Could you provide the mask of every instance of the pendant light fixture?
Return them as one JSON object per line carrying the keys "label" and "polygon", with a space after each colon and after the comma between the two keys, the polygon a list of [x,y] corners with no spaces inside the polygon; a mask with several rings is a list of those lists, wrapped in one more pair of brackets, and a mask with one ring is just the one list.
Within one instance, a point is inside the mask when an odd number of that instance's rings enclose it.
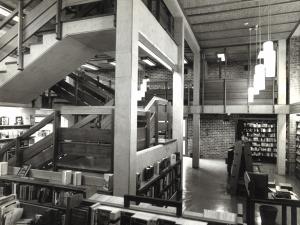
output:
{"label": "pendant light fixture", "polygon": [[[264,90],[265,90],[265,67],[262,63],[262,59],[260,57],[259,62],[255,67],[256,80],[256,84],[255,89],[256,87],[259,91]],[[259,24],[257,28],[259,35],[259,50],[261,50],[261,13],[260,2],[259,4]]]}
{"label": "pendant light fixture", "polygon": [[249,28],[249,67],[248,71],[249,70],[248,87],[248,102],[251,103],[254,101],[254,93],[255,91],[253,85],[253,80],[251,79],[252,73],[251,74],[252,69],[252,65],[251,64],[252,60],[251,55],[251,34],[252,28]]}
{"label": "pendant light fixture", "polygon": [[271,40],[271,15],[270,4],[268,7],[268,41],[267,41],[263,44],[263,48],[264,54],[263,52],[264,58],[264,63],[266,70],[266,77],[275,77],[276,69],[276,51],[274,50],[274,46],[272,41]]}
{"label": "pendant light fixture", "polygon": [[[254,71],[253,82],[254,94],[257,95],[259,94],[260,89],[259,84],[260,86],[259,82],[260,82],[259,78],[259,74],[258,72],[260,71],[257,64],[256,66],[255,64]],[[255,53],[257,59],[257,44],[258,40],[257,36],[258,30],[258,26],[257,24],[255,28],[256,38]]]}

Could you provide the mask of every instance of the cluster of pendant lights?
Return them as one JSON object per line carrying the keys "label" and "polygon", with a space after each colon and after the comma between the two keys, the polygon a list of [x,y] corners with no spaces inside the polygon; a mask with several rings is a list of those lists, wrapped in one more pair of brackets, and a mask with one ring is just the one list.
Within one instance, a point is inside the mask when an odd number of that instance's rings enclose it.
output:
{"label": "cluster of pendant lights", "polygon": [[[273,42],[271,41],[270,22],[270,6],[268,12],[268,40],[263,43],[263,50],[261,47],[261,29],[260,6],[260,2],[259,4],[259,25],[255,26],[256,36],[256,43],[258,42],[257,37],[258,32],[259,34],[259,52],[256,47],[256,54],[258,51],[259,53],[256,57],[258,62],[255,66],[254,72],[253,79],[251,79],[252,75],[251,60],[251,34],[252,28],[249,29],[250,37],[250,56],[249,63],[250,61],[249,70],[249,77],[248,98],[248,102],[254,102],[254,96],[259,94],[260,91],[265,90],[265,81],[266,77],[275,77],[276,69],[276,52],[274,48]],[[263,59],[263,64],[262,62]]]}

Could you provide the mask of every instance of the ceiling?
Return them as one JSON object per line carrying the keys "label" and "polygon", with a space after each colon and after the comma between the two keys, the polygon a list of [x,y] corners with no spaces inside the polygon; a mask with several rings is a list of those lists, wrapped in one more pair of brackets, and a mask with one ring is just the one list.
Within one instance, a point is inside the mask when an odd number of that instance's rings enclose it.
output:
{"label": "ceiling", "polygon": [[[271,24],[270,28],[271,32],[271,40],[287,39],[295,29],[299,23],[300,19],[300,0],[262,0],[258,1],[250,0],[179,0],[198,40],[201,48],[205,51],[208,61],[217,61],[216,53],[227,52],[228,61],[247,61],[249,56],[248,50],[249,38],[249,27],[255,27],[259,22],[259,3],[260,1],[261,14],[262,42],[268,39],[268,19],[270,17]],[[252,33],[252,43],[256,42],[255,34],[255,30]],[[255,57],[255,46],[253,45],[253,55]],[[271,16],[268,18],[269,7]]]}

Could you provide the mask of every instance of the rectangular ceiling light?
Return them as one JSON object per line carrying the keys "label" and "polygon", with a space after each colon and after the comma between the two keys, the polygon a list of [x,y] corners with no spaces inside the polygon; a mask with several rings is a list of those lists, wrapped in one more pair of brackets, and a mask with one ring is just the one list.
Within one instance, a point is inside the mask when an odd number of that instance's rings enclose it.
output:
{"label": "rectangular ceiling light", "polygon": [[141,48],[154,58],[169,70],[172,71],[171,65],[170,67],[164,60],[163,60],[155,54],[147,47],[142,43],[139,40],[138,45]]}
{"label": "rectangular ceiling light", "polygon": [[219,60],[220,58],[223,63],[225,60],[225,54],[224,53],[221,53],[217,54],[217,58],[218,56]]}
{"label": "rectangular ceiling light", "polygon": [[[11,13],[12,12],[8,9],[2,6],[0,6],[0,15],[3,15],[5,17],[9,16]],[[16,22],[19,22],[19,18],[16,16],[12,19]]]}
{"label": "rectangular ceiling light", "polygon": [[143,58],[142,61],[146,63],[148,65],[154,67],[152,66],[156,66],[156,63],[154,62],[149,58]]}
{"label": "rectangular ceiling light", "polygon": [[116,62],[115,61],[112,61],[108,63],[112,65],[115,66],[116,66]]}
{"label": "rectangular ceiling light", "polygon": [[82,66],[82,67],[90,70],[98,71],[99,69],[100,68],[91,64],[87,63],[83,65]]}

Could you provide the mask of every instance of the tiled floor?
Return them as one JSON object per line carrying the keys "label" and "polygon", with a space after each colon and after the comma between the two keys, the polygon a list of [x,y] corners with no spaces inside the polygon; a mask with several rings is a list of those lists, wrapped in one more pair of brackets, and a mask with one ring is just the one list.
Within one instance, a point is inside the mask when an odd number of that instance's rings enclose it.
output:
{"label": "tiled floor", "polygon": [[[225,160],[206,159],[200,159],[200,169],[192,169],[192,158],[185,157],[183,161],[183,199],[184,209],[196,212],[203,212],[204,209],[220,210],[224,210],[232,212],[236,212],[236,207],[238,202],[243,202],[244,199],[229,195],[226,188],[227,184],[227,173]],[[275,174],[275,164],[262,164],[260,167],[262,172],[269,174],[269,180],[275,180],[278,185],[279,182],[290,183],[293,185],[295,193],[300,197],[300,181],[293,176],[280,176]]]}

